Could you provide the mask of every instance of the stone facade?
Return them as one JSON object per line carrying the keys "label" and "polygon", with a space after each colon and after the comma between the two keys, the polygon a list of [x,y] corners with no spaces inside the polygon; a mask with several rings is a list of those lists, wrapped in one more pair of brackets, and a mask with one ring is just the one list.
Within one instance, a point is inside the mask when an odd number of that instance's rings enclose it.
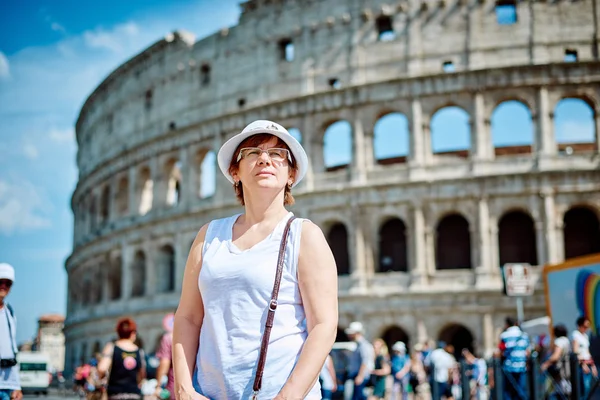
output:
{"label": "stone facade", "polygon": [[65,336],[63,332],[65,317],[61,315],[49,314],[40,317],[38,321],[38,330],[37,335],[32,347],[32,351],[37,351],[48,354],[50,358],[51,368],[53,372],[64,371],[65,351]]}
{"label": "stone facade", "polygon": [[[240,211],[227,179],[217,175],[215,191],[209,196],[201,193],[204,163],[226,140],[254,119],[267,118],[299,130],[311,163],[306,179],[294,190],[296,214],[314,220],[326,233],[338,262],[340,295],[340,328],[357,319],[365,322],[369,339],[381,335],[388,341],[442,339],[483,352],[493,348],[505,315],[514,314],[514,301],[503,296],[500,266],[506,262],[528,262],[537,266],[596,250],[594,237],[600,212],[600,63],[598,56],[600,1],[503,1],[515,18],[511,24],[498,23],[498,6],[492,0],[347,0],[258,0],[245,2],[238,25],[197,41],[186,32],[174,32],[117,68],[86,100],[77,122],[79,180],[71,201],[75,218],[74,249],[65,266],[69,275],[66,365],[68,371],[113,337],[117,317],[134,315],[147,349],[151,352],[161,332],[162,316],[176,308],[188,249],[202,224]],[[531,146],[493,147],[491,127],[492,112],[503,102],[517,99],[529,109],[534,134]],[[591,108],[596,135],[594,142],[568,145],[556,141],[553,119],[556,106],[564,98],[580,98]],[[436,154],[431,145],[431,119],[446,106],[458,106],[469,114],[470,149]],[[377,161],[373,149],[377,120],[392,112],[405,115],[410,130],[408,156]],[[328,128],[336,121],[347,121],[352,131],[352,160],[349,165],[327,168],[322,151]],[[540,284],[535,295],[524,301],[528,319],[546,314]],[[592,230],[591,240],[576,235]]]}

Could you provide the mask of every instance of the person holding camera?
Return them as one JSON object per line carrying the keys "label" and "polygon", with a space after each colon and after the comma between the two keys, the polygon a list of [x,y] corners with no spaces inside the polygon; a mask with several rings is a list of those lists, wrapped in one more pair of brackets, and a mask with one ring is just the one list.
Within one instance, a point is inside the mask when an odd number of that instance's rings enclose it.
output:
{"label": "person holding camera", "polygon": [[12,307],[5,300],[10,291],[15,279],[15,274],[14,269],[11,265],[4,263],[0,263],[0,400],[22,400],[22,394],[19,377],[19,371],[16,358],[17,353],[16,332],[16,319]]}

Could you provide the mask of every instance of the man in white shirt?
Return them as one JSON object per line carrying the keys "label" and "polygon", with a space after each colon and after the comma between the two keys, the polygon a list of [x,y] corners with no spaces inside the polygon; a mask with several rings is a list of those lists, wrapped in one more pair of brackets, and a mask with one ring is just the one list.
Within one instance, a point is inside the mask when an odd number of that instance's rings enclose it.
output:
{"label": "man in white shirt", "polygon": [[586,317],[582,316],[576,320],[577,329],[572,334],[572,348],[574,353],[577,354],[581,370],[582,383],[582,394],[583,398],[587,398],[592,382],[592,377],[597,377],[598,375],[597,370],[590,353],[590,340],[588,333],[591,323]]}
{"label": "man in white shirt", "polygon": [[351,323],[345,331],[350,340],[357,342],[356,350],[350,355],[347,369],[349,378],[354,381],[354,388],[352,400],[367,400],[364,391],[365,387],[370,377],[371,373],[374,368],[374,359],[375,359],[373,346],[364,337],[364,329],[362,323],[356,321]]}
{"label": "man in white shirt", "polygon": [[450,382],[450,378],[453,371],[456,366],[456,360],[453,355],[454,351],[453,345],[440,342],[437,349],[432,351],[427,358],[424,363],[433,369],[433,376],[431,380],[432,384],[437,386],[437,393],[438,397],[433,400],[438,400],[442,398],[453,399]]}
{"label": "man in white shirt", "polygon": [[16,319],[11,306],[6,303],[5,299],[9,292],[15,279],[14,269],[11,265],[4,263],[0,263],[0,400],[22,400],[22,395],[19,377],[19,370],[16,360],[17,349],[16,342]]}

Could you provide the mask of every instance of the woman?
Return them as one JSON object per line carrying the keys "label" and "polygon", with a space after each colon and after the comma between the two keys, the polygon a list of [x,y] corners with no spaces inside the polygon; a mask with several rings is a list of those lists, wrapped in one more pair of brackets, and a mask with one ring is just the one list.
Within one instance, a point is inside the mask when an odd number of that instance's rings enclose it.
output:
{"label": "woman", "polygon": [[409,374],[411,367],[411,358],[407,355],[406,346],[403,342],[398,341],[392,346],[391,371],[393,378],[392,399],[396,400],[400,399],[404,400],[408,400],[408,392]]}
{"label": "woman", "polygon": [[137,325],[131,318],[124,318],[119,320],[116,326],[118,337],[117,341],[108,343],[105,347],[102,353],[102,358],[97,368],[99,377],[103,378],[110,369],[106,391],[109,400],[137,400],[141,399],[140,383],[145,377],[146,372],[144,352],[134,343],[137,337]]}
{"label": "woman", "polygon": [[563,324],[559,324],[554,327],[554,339],[552,347],[552,352],[549,358],[541,364],[541,371],[548,371],[549,378],[548,382],[552,389],[551,398],[562,399],[568,398],[571,392],[570,375],[568,372],[569,366],[569,354],[571,349],[570,342],[567,336],[567,329]]}
{"label": "woman", "polygon": [[[284,206],[295,203],[290,190],[304,177],[309,162],[303,148],[282,126],[270,121],[259,120],[252,123],[222,146],[218,154],[218,165],[225,176],[234,186],[235,195],[244,207],[244,213],[212,221],[201,228],[191,248],[185,271],[180,302],[175,316],[173,342],[175,390],[178,399],[246,399],[256,394],[253,389],[267,312],[271,300],[281,239],[288,220],[293,216]],[[259,399],[320,398],[320,389],[317,379],[337,334],[337,274],[333,256],[321,230],[308,220],[296,219],[291,223],[284,261],[284,268],[268,349],[261,388],[257,395]]]}
{"label": "woman", "polygon": [[374,368],[370,375],[373,382],[373,392],[369,399],[371,400],[384,399],[386,392],[386,382],[387,376],[389,376],[391,371],[387,345],[385,343],[382,339],[377,339],[373,342],[374,356],[375,354]]}
{"label": "woman", "polygon": [[321,394],[323,400],[330,400],[333,398],[333,394],[337,389],[337,379],[334,364],[331,355],[328,355],[325,363],[322,368],[320,372],[319,378],[321,383]]}

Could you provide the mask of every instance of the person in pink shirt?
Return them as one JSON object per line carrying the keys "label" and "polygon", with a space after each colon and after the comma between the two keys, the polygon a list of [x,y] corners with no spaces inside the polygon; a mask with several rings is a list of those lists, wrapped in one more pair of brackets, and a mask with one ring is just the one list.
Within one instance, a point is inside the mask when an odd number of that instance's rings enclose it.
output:
{"label": "person in pink shirt", "polygon": [[157,369],[156,376],[157,383],[156,396],[160,399],[165,399],[161,395],[162,388],[161,383],[164,376],[167,376],[168,379],[166,387],[170,394],[170,399],[175,400],[174,387],[174,381],[172,363],[172,347],[173,337],[172,332],[168,332],[163,335],[159,346],[156,352],[156,357],[161,361]]}

